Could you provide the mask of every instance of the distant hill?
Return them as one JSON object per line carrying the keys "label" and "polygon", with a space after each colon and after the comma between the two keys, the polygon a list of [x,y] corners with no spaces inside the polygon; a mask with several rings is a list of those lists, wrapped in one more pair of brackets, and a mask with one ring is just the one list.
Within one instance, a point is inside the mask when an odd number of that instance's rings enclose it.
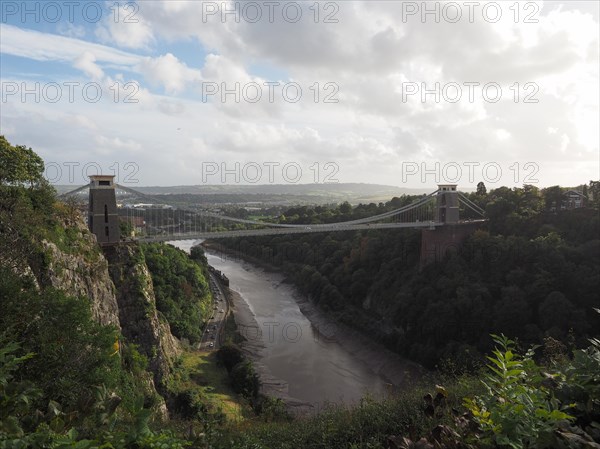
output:
{"label": "distant hill", "polygon": [[[384,185],[359,183],[333,183],[329,184],[278,184],[256,185],[205,185],[183,186],[149,186],[143,187],[129,186],[143,193],[151,195],[179,195],[186,194],[207,196],[214,195],[216,201],[218,197],[227,197],[228,202],[246,202],[250,201],[269,202],[339,202],[348,201],[352,203],[366,203],[384,201],[388,201],[395,196],[429,193],[433,189],[415,189]],[[55,185],[59,194],[67,192],[76,188],[75,186]]]}

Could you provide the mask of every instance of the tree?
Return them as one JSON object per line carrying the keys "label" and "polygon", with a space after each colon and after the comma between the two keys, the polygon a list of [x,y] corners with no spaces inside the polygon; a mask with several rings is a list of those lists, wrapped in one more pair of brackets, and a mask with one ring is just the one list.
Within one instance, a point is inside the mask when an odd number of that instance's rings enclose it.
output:
{"label": "tree", "polygon": [[597,208],[600,206],[600,181],[596,181],[590,180],[589,185],[588,193],[590,201],[590,205]]}
{"label": "tree", "polygon": [[566,298],[564,294],[558,291],[551,292],[539,306],[538,310],[540,326],[544,330],[548,330],[554,327],[563,330],[568,330],[572,312],[574,308],[572,303]]}
{"label": "tree", "polygon": [[245,359],[241,350],[238,346],[231,342],[227,342],[217,351],[217,357],[224,365],[228,372],[230,372],[237,365]]}
{"label": "tree", "polygon": [[524,291],[516,286],[512,285],[507,287],[502,287],[502,299],[494,305],[494,327],[499,331],[506,334],[516,336],[522,336],[525,326],[531,322],[531,311]]}
{"label": "tree", "polygon": [[339,206],[339,210],[341,214],[346,215],[351,214],[352,210],[352,208],[351,204],[347,201],[345,201]]}
{"label": "tree", "polygon": [[27,184],[32,188],[43,182],[44,164],[42,159],[30,148],[23,146],[12,146],[4,136],[0,134],[0,185],[20,185]]}
{"label": "tree", "polygon": [[234,366],[230,373],[233,389],[237,392],[248,398],[254,398],[258,395],[260,384],[257,374],[256,374],[251,362],[246,360],[241,362]]}
{"label": "tree", "polygon": [[544,198],[546,210],[552,210],[553,207],[556,210],[560,210],[563,199],[563,194],[562,190],[560,186],[556,185],[543,189],[542,192]]}
{"label": "tree", "polygon": [[120,224],[120,234],[122,238],[131,237],[133,237],[134,233],[134,228],[131,221],[127,220],[129,221],[121,221]]}
{"label": "tree", "polygon": [[195,261],[203,265],[208,265],[207,258],[203,249],[200,245],[195,245],[197,246],[192,247],[190,253],[190,258]]}
{"label": "tree", "polygon": [[524,185],[522,191],[522,199],[520,207],[520,211],[521,215],[531,216],[541,211],[543,207],[543,200],[539,188],[532,185]]}
{"label": "tree", "polygon": [[477,185],[477,187],[476,194],[480,196],[484,196],[487,194],[487,190],[485,185],[484,182],[480,181]]}

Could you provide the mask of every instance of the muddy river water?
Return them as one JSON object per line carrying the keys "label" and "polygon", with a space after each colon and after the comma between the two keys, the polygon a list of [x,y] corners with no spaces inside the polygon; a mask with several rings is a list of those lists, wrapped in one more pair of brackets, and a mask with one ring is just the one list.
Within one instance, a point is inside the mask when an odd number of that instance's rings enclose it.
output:
{"label": "muddy river water", "polygon": [[[236,316],[240,332],[244,335],[258,365],[257,369],[266,382],[282,392],[282,397],[318,407],[327,402],[350,404],[356,402],[367,393],[374,397],[380,397],[388,393],[391,387],[389,378],[384,377],[380,357],[374,357],[375,362],[370,361],[369,347],[352,348],[342,344],[339,340],[342,336],[336,330],[335,324],[313,319],[312,324],[299,307],[297,294],[292,286],[284,282],[281,273],[267,271],[235,257],[207,252],[209,264],[226,274],[230,281],[230,289],[238,293],[234,302],[243,301],[244,304],[235,304]],[[171,243],[188,252],[195,242],[182,241]],[[247,316],[238,320],[237,313],[244,314],[244,309]]]}

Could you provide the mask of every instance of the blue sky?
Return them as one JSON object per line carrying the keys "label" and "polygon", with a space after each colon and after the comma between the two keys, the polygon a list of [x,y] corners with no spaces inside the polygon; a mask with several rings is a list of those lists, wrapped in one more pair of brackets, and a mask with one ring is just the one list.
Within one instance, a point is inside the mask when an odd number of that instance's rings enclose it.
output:
{"label": "blue sky", "polygon": [[[470,188],[482,179],[491,188],[506,185],[576,185],[599,177],[598,2],[480,2],[470,11],[467,2],[428,2],[429,12],[421,10],[422,2],[356,1],[322,2],[211,2],[176,0],[132,2],[77,1],[69,2],[2,1],[0,32],[0,76],[2,95],[0,130],[12,143],[32,146],[52,168],[61,167],[63,172],[49,177],[58,184],[82,183],[91,167],[107,173],[118,167],[121,175],[136,166],[135,182],[141,185],[322,182],[330,169],[338,182],[370,182],[430,190],[438,182],[454,182]],[[76,167],[73,179],[66,175],[69,166]],[[259,10],[260,21],[251,17]],[[300,178],[290,175],[300,169]]]}

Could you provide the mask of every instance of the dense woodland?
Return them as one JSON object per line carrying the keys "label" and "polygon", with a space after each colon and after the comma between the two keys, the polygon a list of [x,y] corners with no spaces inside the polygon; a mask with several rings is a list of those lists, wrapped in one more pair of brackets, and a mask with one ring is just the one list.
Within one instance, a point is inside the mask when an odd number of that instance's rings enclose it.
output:
{"label": "dense woodland", "polygon": [[[12,145],[0,135],[0,407],[0,449],[137,449],[156,448],[267,449],[526,448],[597,448],[600,437],[600,340],[583,338],[597,334],[598,322],[592,307],[598,303],[598,213],[592,208],[548,214],[544,207],[531,216],[506,198],[485,193],[478,201],[493,213],[494,204],[512,208],[513,213],[492,218],[488,231],[476,233],[461,252],[420,272],[415,269],[419,235],[409,232],[318,235],[244,242],[236,246],[283,268],[303,292],[310,295],[324,309],[357,327],[382,329],[378,336],[387,344],[429,365],[450,359],[457,369],[433,372],[411,388],[379,402],[366,398],[355,408],[331,407],[314,416],[293,420],[277,403],[258,397],[257,377],[234,343],[226,344],[218,356],[241,401],[251,401],[256,413],[229,422],[215,410],[207,395],[223,380],[218,373],[198,384],[185,356],[174,364],[166,382],[171,421],[154,423],[153,411],[162,400],[152,388],[147,357],[114,326],[100,324],[93,316],[89,297],[67,295],[59,288],[50,287],[46,278],[54,261],[47,245],[51,242],[64,256],[78,255],[92,268],[106,262],[81,223],[75,208],[58,200],[43,176],[43,161],[29,148]],[[207,292],[203,252],[195,250],[190,258],[165,245],[149,245],[136,263],[149,265],[159,308],[181,338],[194,339],[193,327],[204,317]],[[485,367],[477,368],[478,352],[494,347]],[[336,213],[352,216],[358,208],[341,205]],[[518,344],[504,336],[488,336],[494,329],[519,338]],[[543,348],[526,350],[527,343],[545,338]],[[473,374],[459,374],[464,367],[472,368]]]}
{"label": "dense woodland", "polygon": [[169,245],[159,244],[144,244],[142,247],[146,263],[150,271],[157,303],[157,308],[165,317],[170,325],[173,335],[181,339],[185,338],[191,344],[201,341],[203,328],[211,313],[212,301],[208,285],[206,267],[189,258],[185,252]]}
{"label": "dense woodland", "polygon": [[[555,210],[564,189],[554,187],[542,190],[532,186],[511,189],[503,187],[486,192],[483,185],[469,198],[485,209],[490,222],[471,236],[458,253],[449,254],[442,262],[419,269],[421,231],[399,230],[305,234],[298,236],[257,237],[222,241],[227,246],[281,268],[301,292],[345,323],[363,329],[396,351],[431,368],[449,360],[461,369],[474,367],[491,348],[490,333],[502,333],[512,336],[525,346],[542,342],[546,336],[566,344],[582,345],[593,331],[600,328],[600,321],[592,308],[600,306],[600,244],[598,206],[598,183],[591,183],[586,192],[594,191],[596,197],[587,207],[573,210]],[[280,218],[288,222],[310,224],[359,218],[397,208],[411,202],[415,197],[395,198],[386,204],[351,206],[347,203],[333,209],[302,207],[290,209]]]}

